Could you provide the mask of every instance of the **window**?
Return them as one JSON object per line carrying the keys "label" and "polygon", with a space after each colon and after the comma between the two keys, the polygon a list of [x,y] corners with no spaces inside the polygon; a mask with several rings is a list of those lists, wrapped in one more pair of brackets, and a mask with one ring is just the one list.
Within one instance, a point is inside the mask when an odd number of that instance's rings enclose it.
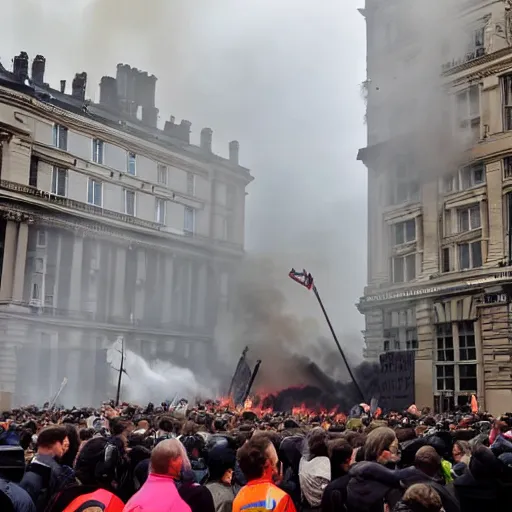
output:
{"label": "window", "polygon": [[416,223],[415,218],[407,221],[398,223],[394,225],[395,239],[395,245],[400,245],[405,243],[412,242],[416,240]]}
{"label": "window", "polygon": [[505,179],[510,178],[512,178],[512,156],[508,156],[510,157],[505,157],[503,161],[503,167],[504,177]]}
{"label": "window", "polygon": [[227,188],[227,199],[226,203],[228,208],[232,209],[235,205],[235,186],[230,184]]}
{"label": "window", "polygon": [[460,172],[461,184],[461,189],[465,190],[472,187],[482,185],[485,181],[485,172],[483,164],[478,164],[463,168]]}
{"label": "window", "polygon": [[442,272],[444,273],[449,272],[451,271],[450,264],[450,248],[447,247],[442,249]]}
{"label": "window", "polygon": [[102,165],[104,162],[104,142],[101,140],[97,139],[93,139],[93,151],[92,158],[93,162],[97,163]]}
{"label": "window", "polygon": [[156,222],[161,224],[164,225],[165,223],[165,219],[166,209],[165,200],[161,198],[156,198]]}
{"label": "window", "polygon": [[42,258],[36,258],[35,261],[35,273],[36,273],[40,274],[44,272],[44,259]]}
{"label": "window", "polygon": [[157,167],[157,181],[158,183],[163,185],[167,185],[168,173],[168,167],[162,164],[158,164]]}
{"label": "window", "polygon": [[40,291],[39,286],[37,283],[33,283],[32,292],[32,297],[30,297],[34,300],[40,300]]}
{"label": "window", "polygon": [[406,349],[409,350],[418,350],[417,329],[415,328],[408,328],[406,331]]}
{"label": "window", "polygon": [[62,125],[56,124],[53,127],[53,145],[58,148],[67,151],[68,129]]}
{"label": "window", "polygon": [[90,178],[88,182],[88,204],[95,205],[102,208],[102,183],[96,180]]}
{"label": "window", "polygon": [[128,152],[127,157],[127,173],[131,175],[136,175],[136,154],[132,152]]}
{"label": "window", "polygon": [[392,258],[392,273],[393,283],[399,283],[413,281],[416,277],[416,254],[412,253],[404,256],[396,256]]}
{"label": "window", "polygon": [[455,387],[454,370],[454,365],[436,365],[437,391],[453,391]]}
{"label": "window", "polygon": [[192,196],[195,195],[195,175],[191,173],[187,173],[187,194]]}
{"label": "window", "polygon": [[46,230],[42,229],[38,230],[37,229],[37,233],[36,246],[39,248],[43,248],[47,246]]}
{"label": "window", "polygon": [[124,190],[124,200],[125,214],[132,216],[135,216],[135,192],[133,191],[128,190]]}
{"label": "window", "polygon": [[485,168],[483,163],[479,163],[459,169],[458,172],[450,176],[444,177],[444,192],[447,193],[465,190],[474,187],[479,186],[485,183]]}
{"label": "window", "polygon": [[400,345],[400,341],[399,339],[395,339],[394,342],[394,349],[397,351],[399,351],[401,347]]}
{"label": "window", "polygon": [[194,233],[195,225],[195,211],[193,208],[189,207],[185,207],[184,214],[184,230],[186,234],[192,234]]}
{"label": "window", "polygon": [[390,348],[390,344],[389,340],[385,340],[383,346],[383,351],[385,352],[389,352]]}
{"label": "window", "polygon": [[512,74],[502,77],[503,103],[504,130],[508,130],[512,130]]}
{"label": "window", "polygon": [[476,360],[476,348],[475,339],[474,322],[467,321],[458,323],[459,337],[459,361],[471,361]]}
{"label": "window", "polygon": [[464,91],[457,94],[456,101],[456,110],[457,124],[460,129],[467,133],[469,141],[477,141],[480,137],[480,91],[478,85],[473,85]]}
{"label": "window", "polygon": [[476,392],[477,388],[477,364],[460,364],[459,367],[459,387],[460,391],[470,392]]}
{"label": "window", "polygon": [[472,230],[477,229],[481,227],[480,204],[476,204],[466,208],[458,210],[459,224],[459,232],[463,232]]}
{"label": "window", "polygon": [[29,186],[36,188],[37,188],[38,178],[38,165],[39,161],[37,157],[33,156],[31,156],[29,175]]}
{"label": "window", "polygon": [[481,267],[482,266],[482,262],[481,241],[470,242],[472,243],[459,244],[459,269],[462,270]]}
{"label": "window", "polygon": [[58,167],[53,167],[52,172],[52,192],[53,194],[65,197],[67,194],[67,181],[68,173],[67,169],[63,169]]}
{"label": "window", "polygon": [[442,362],[450,361],[454,361],[453,335],[452,326],[449,322],[444,324],[440,324],[436,326],[437,355],[437,361]]}

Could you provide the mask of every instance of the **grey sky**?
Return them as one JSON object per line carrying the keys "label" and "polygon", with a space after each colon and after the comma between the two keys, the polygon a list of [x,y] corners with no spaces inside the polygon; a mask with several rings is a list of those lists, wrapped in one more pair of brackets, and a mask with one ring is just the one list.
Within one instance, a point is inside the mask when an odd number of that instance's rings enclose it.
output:
{"label": "grey sky", "polygon": [[[353,305],[363,290],[366,276],[366,170],[355,160],[358,148],[365,146],[364,106],[360,93],[360,84],[365,78],[365,22],[356,9],[363,6],[363,0],[110,0],[3,0],[3,26],[0,56],[6,67],[14,54],[24,49],[32,57],[39,52],[47,57],[47,80],[56,88],[60,79],[72,80],[75,72],[86,70],[90,77],[88,94],[97,99],[97,85],[101,76],[114,73],[117,62],[124,62],[157,75],[157,98],[162,124],[170,114],[192,121],[193,141],[197,142],[200,129],[209,125],[214,131],[214,150],[226,156],[229,140],[238,139],[241,145],[241,164],[251,168],[256,179],[248,190],[246,233],[248,251],[271,254],[282,268],[306,266],[314,274],[339,331],[357,333],[364,323]],[[312,296],[305,297],[291,281],[278,282],[289,298],[289,307],[318,316]]]}

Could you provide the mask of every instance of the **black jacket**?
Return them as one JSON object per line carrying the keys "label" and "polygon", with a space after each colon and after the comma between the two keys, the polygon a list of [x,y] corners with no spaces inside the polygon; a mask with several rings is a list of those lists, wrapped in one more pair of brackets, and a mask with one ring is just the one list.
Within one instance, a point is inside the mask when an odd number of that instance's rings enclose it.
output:
{"label": "black jacket", "polygon": [[402,480],[402,485],[407,488],[414,484],[422,483],[428,485],[437,491],[440,496],[445,512],[460,512],[460,505],[452,492],[440,482],[430,477],[419,469],[412,466]]}
{"label": "black jacket", "polygon": [[396,505],[401,498],[403,491],[400,482],[408,473],[410,469],[398,470],[391,470],[375,462],[370,462],[366,461],[355,464],[349,472],[350,479],[347,488],[347,508],[348,512],[383,512],[385,502],[392,508]]}
{"label": "black jacket", "polygon": [[[35,512],[36,509],[34,504],[28,493],[16,484],[0,478],[0,491],[9,501],[12,505],[14,512]],[[0,510],[4,511],[4,505],[6,510],[8,510],[7,506],[0,500]]]}
{"label": "black jacket", "polygon": [[511,501],[511,491],[510,484],[505,483],[503,479],[504,475],[504,466],[489,449],[483,446],[479,446],[475,450],[471,458],[468,468],[465,473],[454,481],[455,492],[463,512],[477,512],[495,510],[500,509],[502,505]]}
{"label": "black jacket", "polygon": [[322,512],[342,512],[347,502],[347,488],[350,478],[349,472],[344,475],[335,479],[329,483],[325,489],[322,497],[321,506]]}
{"label": "black jacket", "polygon": [[208,488],[195,482],[195,475],[193,471],[187,471],[183,473],[182,480],[177,485],[178,491],[181,498],[188,504],[191,509],[191,512],[215,512],[215,507],[212,495]]}

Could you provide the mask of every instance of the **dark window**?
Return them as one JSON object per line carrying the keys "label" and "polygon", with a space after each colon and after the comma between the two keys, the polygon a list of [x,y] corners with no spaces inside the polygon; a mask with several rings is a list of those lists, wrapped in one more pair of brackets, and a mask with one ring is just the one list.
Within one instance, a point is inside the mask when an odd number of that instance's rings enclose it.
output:
{"label": "dark window", "polygon": [[437,361],[444,362],[448,361],[449,362],[454,360],[453,336],[451,323],[446,323],[437,325],[436,329],[437,349]]}
{"label": "dark window", "polygon": [[462,361],[469,361],[476,360],[476,346],[475,341],[474,322],[468,321],[458,323],[459,335],[459,359]]}
{"label": "dark window", "polygon": [[442,255],[442,272],[450,272],[450,248],[443,248]]}
{"label": "dark window", "polygon": [[505,75],[502,80],[503,87],[504,113],[504,130],[512,130],[512,75]]}
{"label": "dark window", "polygon": [[418,350],[417,329],[415,328],[410,328],[406,330],[406,349],[409,350]]}
{"label": "dark window", "polygon": [[31,158],[29,176],[29,186],[37,188],[38,176],[38,166],[39,160],[37,157],[33,156]]}
{"label": "dark window", "polygon": [[385,340],[383,346],[383,348],[384,352],[388,352],[389,350],[389,340]]}
{"label": "dark window", "polygon": [[471,391],[475,392],[477,389],[477,368],[476,364],[463,364],[459,366],[459,371],[460,391]]}
{"label": "dark window", "polygon": [[67,151],[68,145],[67,147],[68,137],[68,129],[61,125],[55,124],[53,128],[53,140],[54,146],[60,149]]}
{"label": "dark window", "polygon": [[437,365],[436,369],[437,391],[453,391],[455,382],[454,375],[454,365]]}

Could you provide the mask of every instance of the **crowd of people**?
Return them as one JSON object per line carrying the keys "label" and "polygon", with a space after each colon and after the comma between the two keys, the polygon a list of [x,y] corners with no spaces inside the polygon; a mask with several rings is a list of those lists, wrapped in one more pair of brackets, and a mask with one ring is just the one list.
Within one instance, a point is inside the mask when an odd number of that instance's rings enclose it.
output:
{"label": "crowd of people", "polygon": [[269,412],[258,414],[251,410],[236,410],[212,401],[192,408],[182,401],[180,407],[169,409],[169,405],[139,407],[125,404],[118,407],[105,403],[101,409],[52,409],[31,407],[5,412],[0,427],[0,510],[20,512],[259,512],[271,510],[278,512],[312,511],[331,512],[468,512],[489,510],[512,503],[512,413],[496,419],[487,414],[468,411],[439,415],[413,408],[401,413],[390,413],[377,419],[365,408],[356,406],[349,416],[322,414],[295,415]]}

